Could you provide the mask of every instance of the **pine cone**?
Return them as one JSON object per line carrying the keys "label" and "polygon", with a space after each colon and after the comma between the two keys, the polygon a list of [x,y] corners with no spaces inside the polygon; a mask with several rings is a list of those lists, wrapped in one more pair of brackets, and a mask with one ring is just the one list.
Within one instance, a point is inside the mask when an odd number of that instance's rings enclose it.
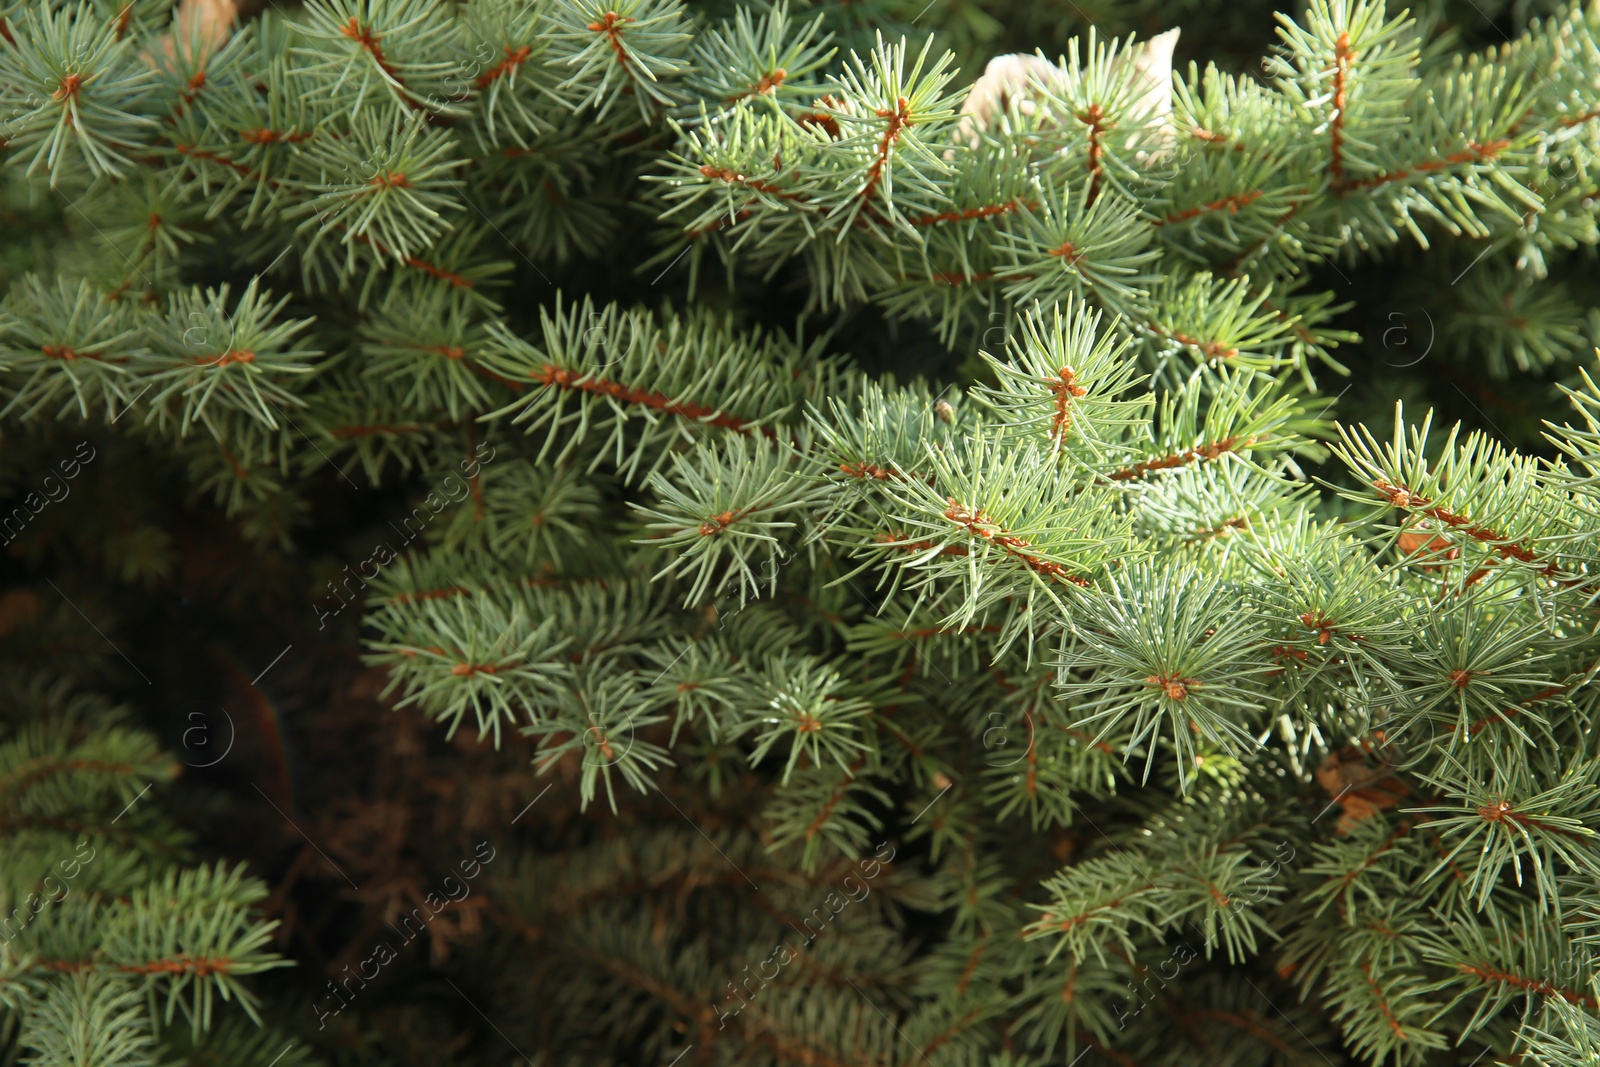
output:
{"label": "pine cone", "polygon": [[[1019,113],[1032,116],[1047,93],[1059,93],[1067,87],[1068,72],[1037,53],[1000,55],[991,60],[963,103],[958,138],[976,148],[980,131],[992,128],[1015,100]],[[1131,66],[1135,72],[1132,83],[1135,93],[1132,120],[1124,125],[1134,130],[1125,142],[1130,151],[1145,140],[1149,159],[1165,155],[1171,152],[1173,132],[1170,121],[1172,57],[1180,29],[1174,28],[1133,47],[1116,58],[1112,65],[1119,71]]]}

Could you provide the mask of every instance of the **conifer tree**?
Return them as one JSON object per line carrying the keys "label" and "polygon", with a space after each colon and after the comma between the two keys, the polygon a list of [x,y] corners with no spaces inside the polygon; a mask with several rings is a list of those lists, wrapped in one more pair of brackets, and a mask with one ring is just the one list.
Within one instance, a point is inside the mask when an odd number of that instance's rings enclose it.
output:
{"label": "conifer tree", "polygon": [[[1190,6],[1142,5],[1136,34],[1091,17],[1045,29],[964,3],[704,4],[668,0],[311,0],[215,26],[158,1],[0,0],[1,421],[17,503],[0,519],[27,597],[50,575],[160,589],[178,558],[162,522],[67,522],[39,460],[76,432],[181,485],[185,507],[221,510],[263,560],[306,553],[303,633],[357,639],[397,712],[526,756],[529,803],[485,879],[490,935],[434,969],[472,1010],[460,1062],[790,1064],[1576,1064],[1600,1062],[1600,685],[1600,415],[1593,257],[1600,144],[1600,6],[1495,11],[1506,40],[1471,42],[1452,7],[1318,0],[1282,14],[1259,66],[1165,62]],[[11,1062],[102,1064],[398,1057],[373,993],[280,974],[261,882],[232,863],[189,863],[180,826],[140,790],[173,772],[154,739],[108,699],[116,678],[35,654],[16,667],[0,749],[0,906],[52,901],[0,949],[0,1053]],[[97,857],[59,900],[47,873],[84,841]],[[383,521],[343,525],[329,498],[349,486]],[[52,622],[30,607],[23,637],[49,648]],[[1051,52],[998,55],[1029,32]],[[1508,433],[1477,402],[1521,412]]]}
{"label": "conifer tree", "polygon": [[[189,837],[162,806],[162,793],[179,768],[151,734],[135,725],[128,709],[75,686],[59,662],[42,671],[40,651],[64,620],[49,618],[39,598],[21,590],[0,601],[6,669],[3,717],[0,724],[0,975],[0,1051],[6,1063],[135,1064],[225,1062],[267,1065],[285,1044],[262,1023],[247,977],[287,964],[267,947],[273,927],[253,913],[267,888],[237,865],[185,863]],[[304,1051],[276,1062],[307,1064]],[[74,648],[69,660],[82,670],[82,651]]]}

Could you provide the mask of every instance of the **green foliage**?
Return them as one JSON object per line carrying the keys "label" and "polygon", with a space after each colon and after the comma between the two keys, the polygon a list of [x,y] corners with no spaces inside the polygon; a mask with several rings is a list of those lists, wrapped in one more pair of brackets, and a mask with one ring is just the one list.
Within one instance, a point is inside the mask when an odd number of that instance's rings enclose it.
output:
{"label": "green foliage", "polygon": [[[1467,48],[1445,3],[1411,16],[1373,0],[1316,0],[1278,18],[1278,42],[1255,76],[1213,64],[1153,70],[1139,39],[1087,29],[1003,87],[972,65],[1007,28],[971,4],[800,6],[688,5],[675,0],[316,0],[234,24],[220,41],[130,9],[0,1],[0,219],[36,237],[0,259],[0,390],[6,434],[85,423],[166,463],[191,499],[215,501],[262,554],[329,541],[328,484],[383,486],[367,517],[383,539],[307,605],[319,631],[359,600],[365,657],[398,709],[524,752],[535,773],[608,810],[538,822],[561,855],[519,849],[494,875],[489,936],[454,973],[493,1006],[481,1017],[557,1062],[808,1063],[1392,1063],[1422,1067],[1593,1060],[1599,943],[1600,391],[1586,369],[1596,333],[1594,174],[1600,173],[1600,7],[1560,10],[1491,51]],[[69,687],[20,689],[0,743],[0,906],[28,897],[69,843],[97,849],[81,883],[0,949],[0,1057],[38,1063],[278,1062],[238,1014],[270,1024],[245,978],[276,967],[260,884],[229,863],[190,864],[178,825],[145,793],[174,772],[149,735]],[[1450,315],[1427,370],[1476,408],[1557,379],[1566,403],[1528,413],[1515,440],[1394,405],[1393,428],[1361,421],[1409,389],[1386,339],[1396,276]],[[7,531],[28,568],[54,558],[40,494],[27,489]],[[383,1014],[360,1007],[319,1048],[358,1063]],[[147,533],[124,576],[158,576],[176,550]],[[465,1062],[501,1062],[469,1035]]]}
{"label": "green foliage", "polygon": [[158,750],[154,737],[129,725],[127,711],[61,683],[48,684],[12,666],[0,732],[0,835],[6,859],[0,897],[0,1003],[17,1029],[11,1047],[26,1050],[28,1063],[166,1063],[175,1030],[194,1040],[223,1016],[217,1002],[234,1003],[258,1023],[257,1000],[240,979],[287,963],[266,947],[276,923],[262,922],[255,910],[268,890],[238,867],[182,865],[187,839],[151,792],[176,775],[178,766]]}

